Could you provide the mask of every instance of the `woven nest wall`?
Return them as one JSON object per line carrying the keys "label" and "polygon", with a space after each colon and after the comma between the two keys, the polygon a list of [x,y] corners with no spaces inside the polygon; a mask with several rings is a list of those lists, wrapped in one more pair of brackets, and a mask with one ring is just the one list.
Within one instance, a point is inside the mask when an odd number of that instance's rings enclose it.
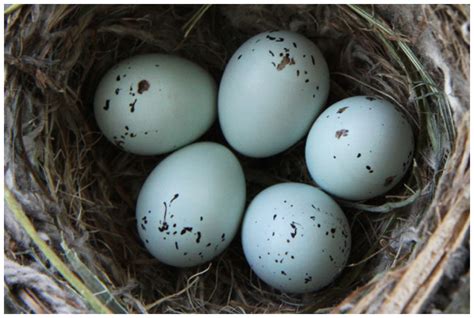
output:
{"label": "woven nest wall", "polygon": [[[9,311],[44,313],[54,312],[175,313],[300,313],[367,313],[427,312],[446,309],[446,301],[442,304],[432,297],[447,282],[456,282],[468,270],[469,184],[469,7],[452,5],[356,6],[315,5],[236,5],[64,6],[36,5],[9,8],[5,21],[5,281],[6,307]],[[180,55],[206,67],[218,83],[228,59],[242,42],[257,33],[274,29],[287,29],[299,32],[315,42],[326,56],[331,74],[329,105],[338,100],[355,95],[375,95],[388,99],[407,113],[417,137],[412,168],[400,184],[386,196],[365,202],[340,202],[351,224],[353,244],[348,266],[333,284],[318,292],[301,296],[283,294],[262,283],[251,271],[244,258],[238,236],[224,253],[209,263],[195,268],[179,269],[164,265],[147,253],[136,232],[135,203],[141,185],[150,171],[164,156],[136,156],[119,150],[102,136],[94,120],[92,102],[94,90],[104,72],[120,60],[143,52],[162,52]],[[240,156],[247,180],[248,202],[266,186],[285,181],[313,183],[304,164],[304,139],[283,154],[266,159],[252,159]],[[227,145],[217,123],[199,140],[211,140]]]}

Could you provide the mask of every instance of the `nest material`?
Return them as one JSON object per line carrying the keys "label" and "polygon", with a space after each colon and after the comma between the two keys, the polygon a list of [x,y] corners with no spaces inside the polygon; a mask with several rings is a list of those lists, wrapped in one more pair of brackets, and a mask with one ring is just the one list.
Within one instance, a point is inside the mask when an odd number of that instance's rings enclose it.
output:
{"label": "nest material", "polygon": [[[422,312],[454,262],[459,271],[450,278],[455,281],[466,269],[466,247],[469,219],[469,12],[468,6],[426,5],[384,6],[281,5],[197,6],[184,5],[122,6],[60,6],[21,6],[9,14],[5,23],[5,181],[6,185],[5,234],[5,275],[7,308],[16,312],[131,312],[170,313],[193,312],[207,313],[332,312]],[[283,294],[260,282],[245,263],[238,236],[224,253],[208,264],[184,270],[163,265],[149,255],[139,240],[135,227],[134,210],[138,190],[149,172],[164,156],[142,157],[122,152],[104,139],[94,121],[92,102],[94,90],[105,71],[121,59],[143,52],[164,52],[180,55],[206,67],[218,82],[230,55],[250,36],[271,29],[288,29],[302,33],[318,45],[327,59],[331,74],[331,87],[328,105],[343,98],[358,94],[377,95],[389,99],[408,113],[418,137],[413,169],[400,185],[383,198],[357,204],[343,203],[352,227],[353,245],[349,264],[336,282],[319,292],[300,296]],[[285,181],[312,183],[305,166],[303,140],[282,155],[260,160],[239,157],[246,173],[249,201],[266,186]],[[217,124],[202,139],[226,144]],[[391,211],[385,214],[367,213],[371,211]]]}

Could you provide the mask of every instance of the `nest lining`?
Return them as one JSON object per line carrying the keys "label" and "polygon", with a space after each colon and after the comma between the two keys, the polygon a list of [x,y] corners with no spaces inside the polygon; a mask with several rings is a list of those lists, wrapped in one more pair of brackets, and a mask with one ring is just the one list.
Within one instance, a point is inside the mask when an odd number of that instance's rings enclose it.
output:
{"label": "nest lining", "polygon": [[[82,266],[91,269],[80,277],[116,300],[115,311],[160,313],[197,312],[207,313],[324,312],[337,309],[341,302],[359,287],[361,295],[370,291],[369,285],[385,276],[392,267],[400,267],[412,261],[428,238],[434,216],[425,213],[434,196],[440,171],[453,151],[452,146],[457,135],[455,123],[462,122],[470,92],[461,81],[469,76],[465,65],[466,43],[462,19],[455,19],[455,13],[463,15],[462,7],[406,6],[401,9],[391,6],[367,6],[363,12],[377,15],[401,28],[408,36],[390,31],[387,23],[381,26],[369,23],[355,7],[323,5],[250,5],[205,7],[185,5],[123,6],[60,6],[40,5],[23,7],[10,15],[6,24],[5,47],[6,76],[5,133],[6,184],[19,201],[36,228],[58,254],[70,252],[77,256],[65,260],[77,273]],[[164,156],[140,157],[120,151],[104,139],[95,123],[92,107],[93,95],[102,74],[120,60],[139,53],[158,52],[176,54],[194,61],[207,69],[218,82],[228,59],[245,40],[258,33],[274,29],[288,29],[302,33],[317,44],[326,58],[331,72],[330,95],[326,105],[353,95],[377,95],[391,101],[408,113],[417,138],[416,164],[400,185],[386,196],[361,204],[344,204],[352,229],[353,243],[349,265],[336,282],[322,291],[300,296],[283,294],[265,285],[253,275],[243,256],[238,235],[224,253],[209,264],[183,270],[166,266],[150,256],[142,245],[135,229],[134,208],[139,189],[149,172]],[[31,249],[33,242],[6,209],[6,256],[20,264],[36,267],[47,274],[65,294],[57,299],[74,299],[62,307],[37,296],[44,310],[56,311],[67,310],[87,311],[87,301],[71,289],[46,256]],[[291,181],[313,184],[304,164],[304,139],[283,154],[265,159],[239,158],[246,174],[248,201],[266,187],[279,182]],[[421,43],[415,51],[423,57],[421,71],[399,43]],[[217,123],[201,139],[226,144]],[[456,41],[447,41],[449,30],[443,29],[442,18],[456,25]],[[456,62],[461,74],[447,73],[446,66]],[[446,96],[433,85],[459,93],[460,97]],[[367,213],[366,210],[394,209],[388,214]],[[443,86],[441,80],[449,75],[451,84]],[[447,50],[457,52],[455,56],[444,58]],[[441,29],[436,38],[432,31]]]}

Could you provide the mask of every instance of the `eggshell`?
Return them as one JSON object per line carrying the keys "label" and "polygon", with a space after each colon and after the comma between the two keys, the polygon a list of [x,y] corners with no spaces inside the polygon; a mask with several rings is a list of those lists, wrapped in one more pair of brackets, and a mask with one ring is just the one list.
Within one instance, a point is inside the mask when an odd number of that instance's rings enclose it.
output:
{"label": "eggshell", "polygon": [[286,31],[273,31],[259,34],[249,39],[236,51],[227,64],[220,84],[218,98],[218,114],[221,127],[226,139],[235,150],[250,157],[268,157],[284,151],[293,145],[305,135],[326,101],[329,89],[329,71],[323,56],[318,48],[312,41],[297,33]]}
{"label": "eggshell", "polygon": [[331,283],[343,269],[349,257],[351,245],[351,237],[350,228],[343,212],[333,199],[323,192],[312,186],[298,183],[283,183],[269,187],[257,195],[252,201],[245,214],[242,230],[242,242],[245,256],[253,271],[266,283],[284,292],[299,293],[315,291]]}
{"label": "eggshell", "polygon": [[246,192],[244,174],[238,161],[231,151],[219,144],[208,142],[201,142],[184,147],[165,158],[148,176],[139,194],[136,211],[138,232],[148,251],[162,262],[176,267],[188,267],[204,263],[212,259],[222,252],[230,243],[238,230],[244,209]]}
{"label": "eggshell", "polygon": [[312,177],[317,184],[327,192],[335,196],[350,200],[362,200],[372,198],[385,193],[394,187],[402,178],[407,171],[413,158],[414,148],[414,137],[411,127],[402,111],[390,103],[379,98],[367,96],[356,96],[339,101],[324,111],[318,118],[311,129],[307,139],[305,154],[307,166]]}
{"label": "eggshell", "polygon": [[208,72],[196,64],[181,57],[163,54],[146,54],[135,56],[120,62],[106,73],[99,84],[95,94],[94,109],[97,124],[104,134],[106,138],[123,150],[142,155],[153,155],[162,154],[176,149],[197,139],[211,126],[216,116],[216,100],[217,90],[215,82]]}

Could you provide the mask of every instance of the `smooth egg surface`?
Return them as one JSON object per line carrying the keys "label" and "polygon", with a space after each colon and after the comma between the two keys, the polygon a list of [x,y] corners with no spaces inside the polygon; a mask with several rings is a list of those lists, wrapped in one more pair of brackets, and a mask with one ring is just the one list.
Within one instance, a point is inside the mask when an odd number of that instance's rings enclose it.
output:
{"label": "smooth egg surface", "polygon": [[106,73],[99,84],[95,94],[94,103],[94,110],[97,123],[106,138],[122,150],[141,155],[155,155],[169,152],[190,143],[198,138],[211,126],[216,116],[216,110],[217,88],[214,80],[208,72],[198,65],[181,57],[164,54],[146,54],[135,56],[120,62]]}
{"label": "smooth egg surface", "polygon": [[159,163],[147,178],[140,192],[137,203],[136,214],[138,231],[141,238],[150,253],[164,263],[178,267],[186,267],[198,265],[211,260],[223,251],[231,242],[239,228],[245,205],[246,189],[243,171],[237,159],[230,150],[219,144],[208,142],[200,142],[185,147],[173,153]]}
{"label": "smooth egg surface", "polygon": [[316,291],[331,283],[343,269],[349,257],[351,245],[351,237],[350,228],[344,213],[334,200],[326,194],[313,186],[299,183],[283,183],[269,187],[257,195],[252,201],[245,214],[242,230],[242,243],[246,259],[257,276],[271,286],[285,292],[300,293]]}

